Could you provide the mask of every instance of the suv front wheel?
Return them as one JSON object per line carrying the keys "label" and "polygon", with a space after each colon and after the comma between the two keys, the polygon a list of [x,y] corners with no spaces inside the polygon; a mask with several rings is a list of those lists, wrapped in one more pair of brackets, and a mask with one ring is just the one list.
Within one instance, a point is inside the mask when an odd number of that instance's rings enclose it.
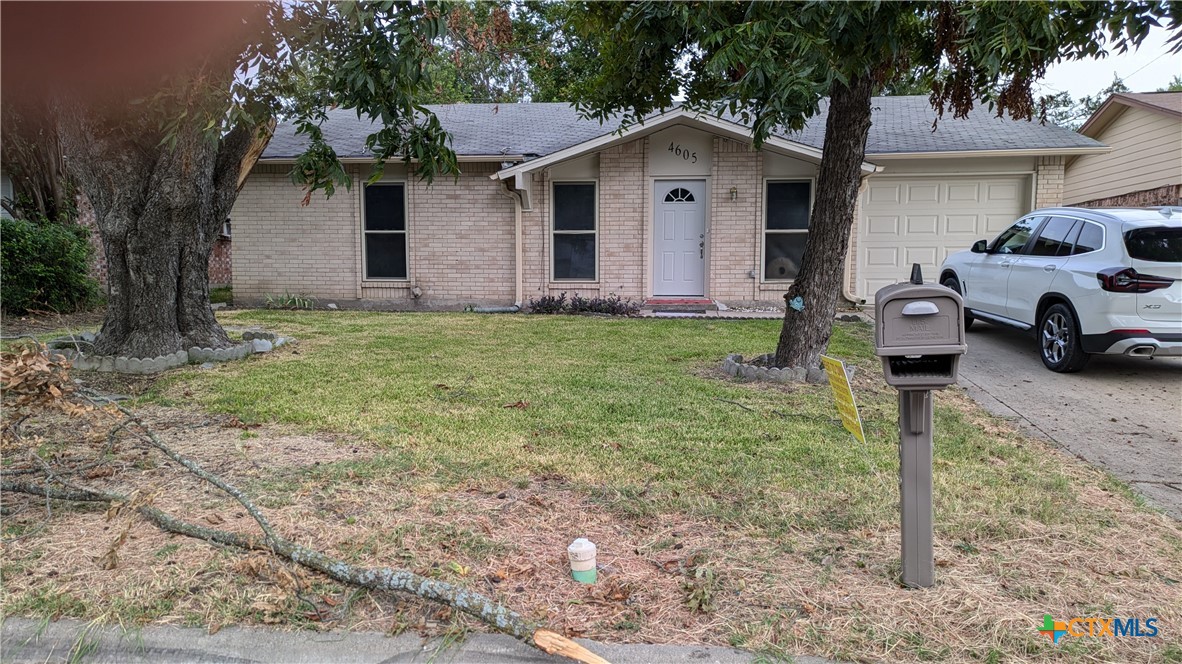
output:
{"label": "suv front wheel", "polygon": [[1040,356],[1045,366],[1054,372],[1065,373],[1079,372],[1087,363],[1090,356],[1082,350],[1077,322],[1073,313],[1069,307],[1063,304],[1054,304],[1044,312],[1039,322],[1037,333]]}

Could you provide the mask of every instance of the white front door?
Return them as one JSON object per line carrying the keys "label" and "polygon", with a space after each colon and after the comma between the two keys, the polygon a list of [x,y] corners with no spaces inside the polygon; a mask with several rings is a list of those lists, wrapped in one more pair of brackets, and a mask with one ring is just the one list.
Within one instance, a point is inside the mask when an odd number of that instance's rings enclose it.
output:
{"label": "white front door", "polygon": [[654,280],[653,295],[661,296],[700,297],[704,295],[705,271],[705,180],[685,180],[681,181],[659,181],[655,184],[654,209],[655,228],[653,248],[654,252]]}

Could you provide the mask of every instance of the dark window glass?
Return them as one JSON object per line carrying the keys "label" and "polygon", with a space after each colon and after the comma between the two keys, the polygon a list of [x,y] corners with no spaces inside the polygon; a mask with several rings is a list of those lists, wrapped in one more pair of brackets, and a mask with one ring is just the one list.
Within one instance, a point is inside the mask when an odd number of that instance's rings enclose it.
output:
{"label": "dark window glass", "polygon": [[404,198],[404,187],[400,184],[381,184],[365,186],[365,230],[383,230],[402,231],[406,230]]}
{"label": "dark window glass", "polygon": [[593,280],[595,276],[596,251],[595,246],[596,239],[594,233],[563,233],[553,235],[554,279],[565,279]]}
{"label": "dark window glass", "polygon": [[1061,217],[1052,217],[1043,226],[1029,253],[1036,256],[1066,256],[1070,254],[1072,232],[1077,223],[1082,223],[1075,220]]}
{"label": "dark window glass", "polygon": [[667,193],[664,199],[664,202],[694,202],[695,200],[693,194],[689,190],[682,188],[676,188]]}
{"label": "dark window glass", "polygon": [[556,183],[553,187],[554,230],[561,231],[587,231],[595,229],[595,183]]}
{"label": "dark window glass", "polygon": [[366,267],[366,277],[376,279],[392,278],[403,279],[407,277],[406,233],[365,233]]}
{"label": "dark window glass", "polygon": [[766,221],[768,230],[791,230],[808,228],[810,190],[810,182],[769,182],[767,186],[767,208]]}
{"label": "dark window glass", "polygon": [[1182,262],[1182,228],[1171,228],[1157,227],[1132,230],[1125,235],[1125,243],[1131,258],[1141,260],[1156,262]]}
{"label": "dark window glass", "polygon": [[796,278],[804,255],[808,234],[804,233],[767,233],[765,244],[765,280],[786,280]]}
{"label": "dark window glass", "polygon": [[1104,235],[1103,228],[1097,224],[1091,223],[1084,223],[1074,247],[1072,251],[1072,255],[1082,254],[1100,249],[1103,245]]}
{"label": "dark window glass", "polygon": [[1041,222],[1044,217],[1035,217],[1020,220],[996,238],[991,248],[991,252],[1002,254],[1015,254],[1020,252],[1029,239],[1031,235]]}

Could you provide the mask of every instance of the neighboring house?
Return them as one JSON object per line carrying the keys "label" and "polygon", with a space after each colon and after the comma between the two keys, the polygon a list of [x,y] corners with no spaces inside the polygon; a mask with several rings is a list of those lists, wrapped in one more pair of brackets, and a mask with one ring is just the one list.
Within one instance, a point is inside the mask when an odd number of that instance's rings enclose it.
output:
{"label": "neighboring house", "polygon": [[[432,106],[451,137],[464,174],[425,185],[397,163],[389,164],[381,181],[366,186],[371,156],[363,145],[373,126],[346,109],[330,111],[322,133],[347,165],[354,185],[327,200],[318,193],[306,207],[288,174],[306,142],[283,124],[244,185],[232,214],[235,226],[234,288],[236,302],[257,302],[269,294],[305,294],[343,306],[400,309],[522,304],[535,297],[563,292],[589,296],[614,294],[641,300],[712,300],[734,305],[768,302],[779,305],[802,260],[823,140],[825,109],[801,132],[774,135],[757,151],[752,148],[749,129],[742,122],[673,109],[619,133],[617,125],[584,120],[566,103]],[[996,234],[1033,207],[1061,204],[1064,158],[1107,151],[1101,143],[1056,126],[997,118],[985,108],[960,121],[946,115],[933,132],[934,113],[925,97],[876,98],[851,249],[845,258],[847,298],[869,298],[880,287],[906,278],[917,261],[931,280],[945,255]]]}
{"label": "neighboring house", "polygon": [[1079,130],[1082,134],[1112,147],[1111,153],[1070,156],[1065,163],[1064,203],[1083,207],[1173,205],[1182,204],[1182,92],[1160,92],[1156,93],[1120,93],[1110,96]]}

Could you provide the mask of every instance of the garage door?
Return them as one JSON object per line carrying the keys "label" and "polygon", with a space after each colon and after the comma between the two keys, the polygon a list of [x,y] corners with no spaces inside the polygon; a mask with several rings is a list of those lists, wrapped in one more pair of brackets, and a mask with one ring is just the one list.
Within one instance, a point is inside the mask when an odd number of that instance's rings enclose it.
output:
{"label": "garage door", "polygon": [[1029,175],[987,177],[911,178],[878,176],[870,179],[863,193],[856,267],[856,294],[869,300],[880,287],[906,280],[913,262],[921,264],[926,281],[935,281],[939,266],[948,254],[967,248],[976,240],[992,238],[1029,209]]}

